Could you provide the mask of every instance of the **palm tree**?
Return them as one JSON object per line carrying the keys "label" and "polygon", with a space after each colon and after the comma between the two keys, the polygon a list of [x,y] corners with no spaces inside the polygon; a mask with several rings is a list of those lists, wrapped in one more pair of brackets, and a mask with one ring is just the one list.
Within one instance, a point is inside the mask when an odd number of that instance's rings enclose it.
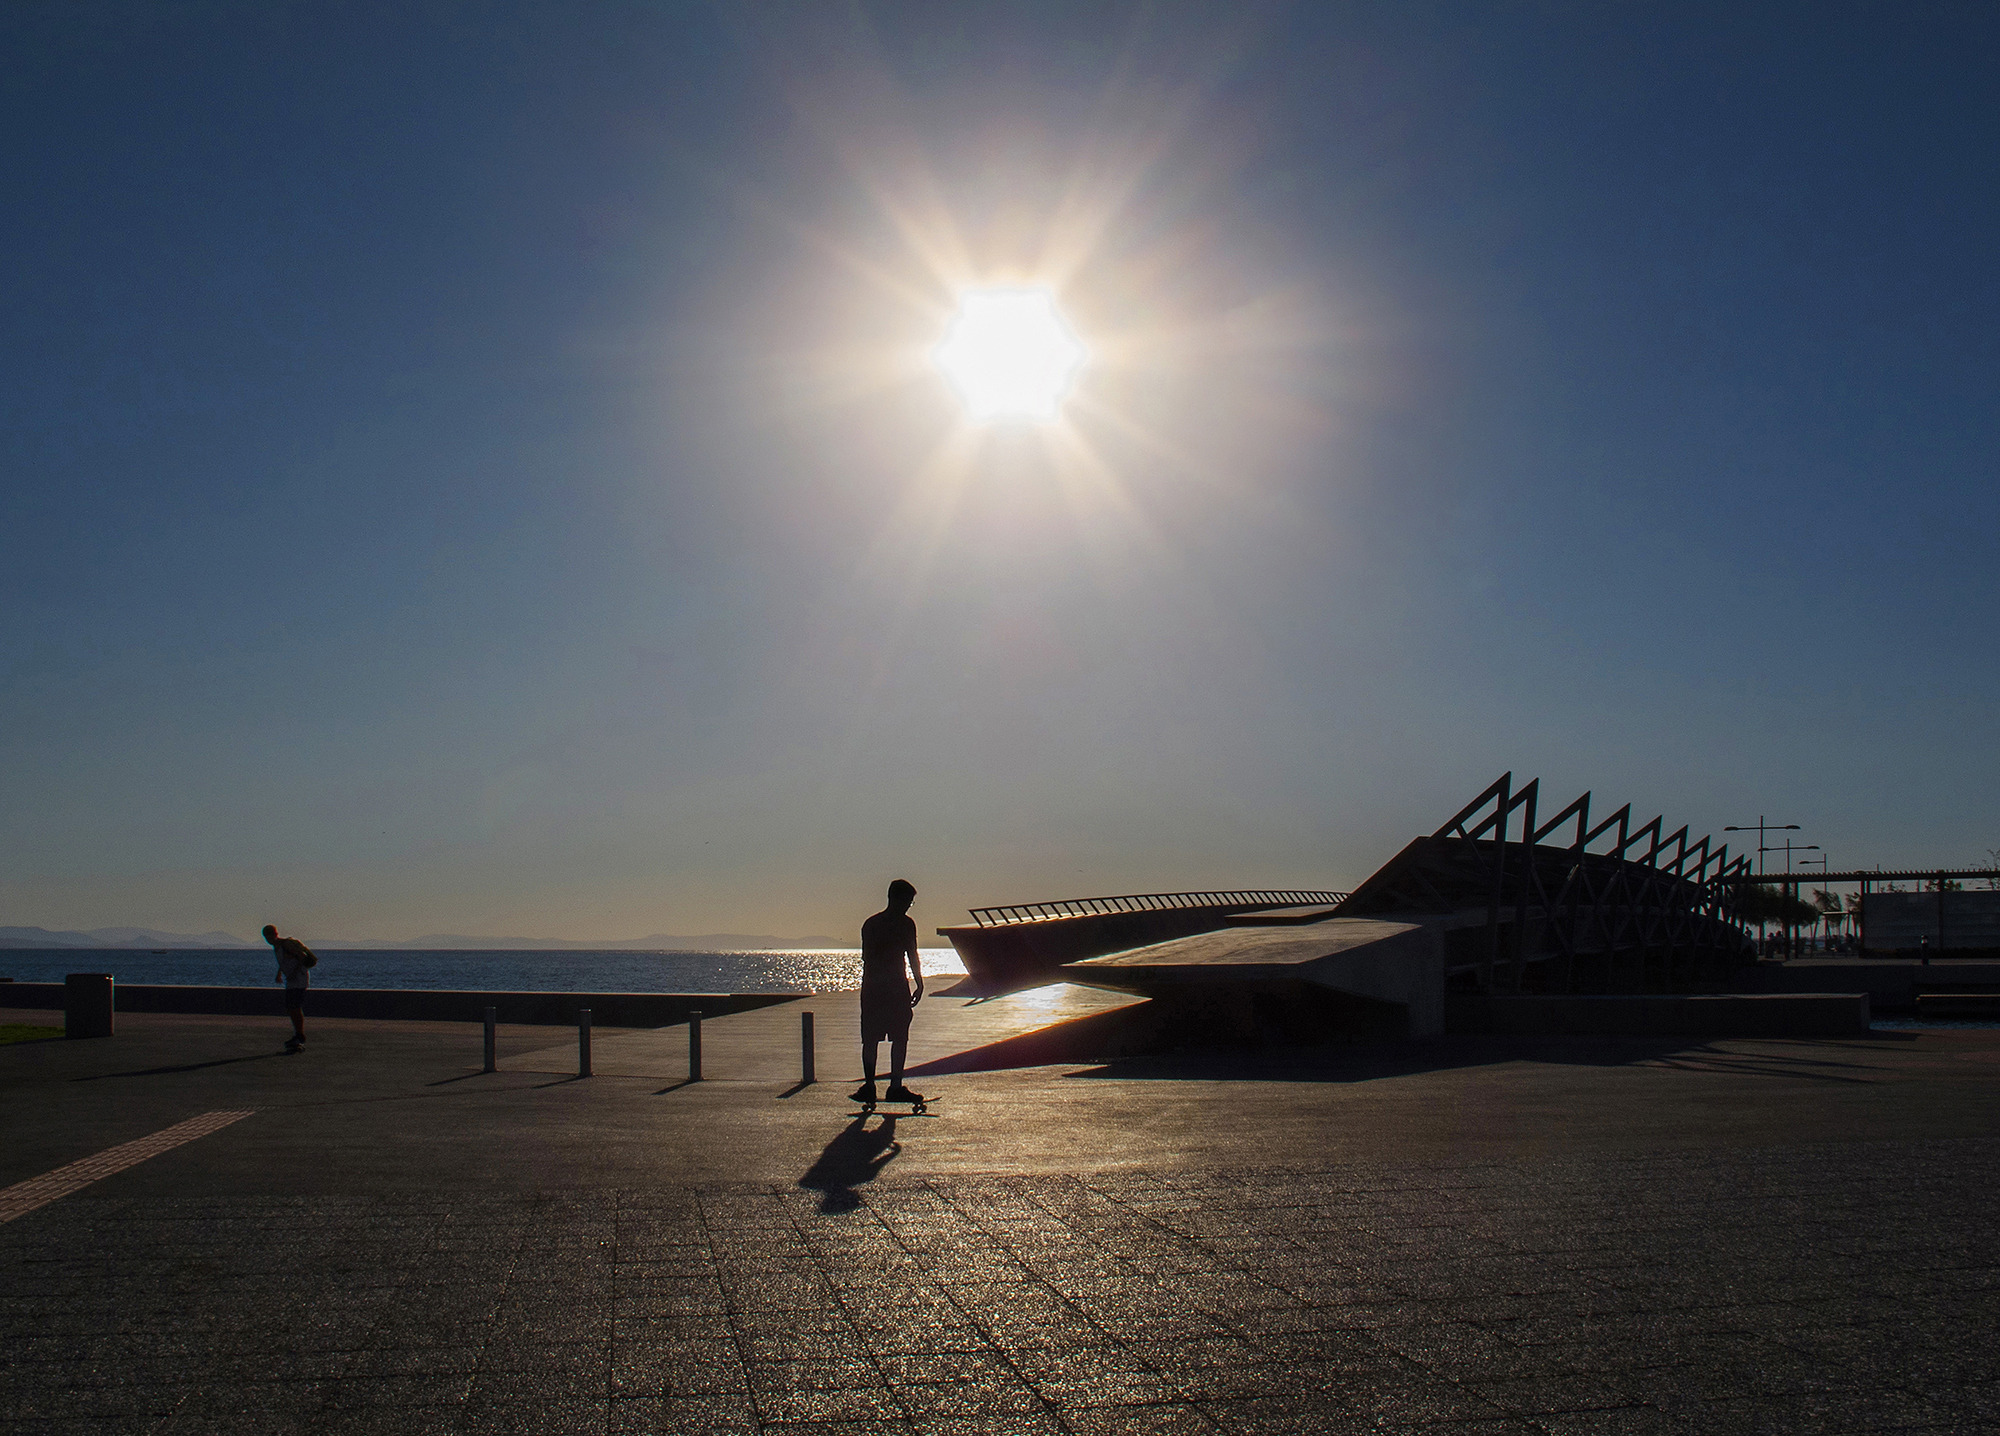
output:
{"label": "palm tree", "polygon": [[1818,921],[1820,925],[1827,926],[1844,916],[1842,900],[1825,888],[1813,891],[1812,902],[1818,913]]}

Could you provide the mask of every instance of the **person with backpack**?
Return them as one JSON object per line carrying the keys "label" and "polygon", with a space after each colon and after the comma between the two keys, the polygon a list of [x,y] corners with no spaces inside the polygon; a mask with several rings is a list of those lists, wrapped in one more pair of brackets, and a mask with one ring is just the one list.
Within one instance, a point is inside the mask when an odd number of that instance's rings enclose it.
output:
{"label": "person with backpack", "polygon": [[285,1009],[291,1021],[294,1035],[286,1044],[287,1050],[297,1052],[305,1042],[304,1017],[304,1002],[309,982],[308,970],[317,965],[317,957],[304,943],[295,938],[280,936],[274,926],[266,925],[262,931],[263,938],[273,947],[278,965],[273,982],[283,982],[285,990]]}

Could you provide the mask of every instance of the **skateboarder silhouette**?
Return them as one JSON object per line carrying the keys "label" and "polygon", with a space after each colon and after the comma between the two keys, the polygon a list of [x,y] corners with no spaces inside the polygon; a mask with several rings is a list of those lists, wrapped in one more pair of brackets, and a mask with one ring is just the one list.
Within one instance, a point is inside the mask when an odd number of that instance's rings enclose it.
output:
{"label": "skateboarder silhouette", "polygon": [[[889,884],[886,908],[867,919],[862,926],[861,1048],[864,1080],[851,1099],[869,1106],[874,1105],[877,1045],[886,1038],[891,1044],[890,1084],[883,1101],[921,1103],[924,1098],[904,1086],[903,1077],[912,1012],[924,993],[914,921],[907,915],[917,893],[912,884],[900,878]],[[913,991],[902,975],[905,963],[915,986]]]}

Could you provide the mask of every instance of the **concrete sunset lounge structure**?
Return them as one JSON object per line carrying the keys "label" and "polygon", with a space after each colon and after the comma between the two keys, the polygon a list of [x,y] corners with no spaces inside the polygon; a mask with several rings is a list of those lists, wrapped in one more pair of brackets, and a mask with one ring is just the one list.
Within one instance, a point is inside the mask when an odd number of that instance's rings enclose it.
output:
{"label": "concrete sunset lounge structure", "polygon": [[[1538,779],[1518,788],[1504,774],[1432,834],[1414,840],[1351,893],[1281,890],[1135,895],[976,909],[970,925],[942,929],[976,978],[998,990],[1052,977],[1159,998],[1184,1022],[1218,1034],[1272,1033],[1302,1041],[1333,1030],[1430,1035],[1443,1031],[1451,1004],[1474,1024],[1493,1020],[1489,999],[1556,994],[1622,999],[1651,990],[1686,991],[1741,966],[1753,956],[1750,939],[1731,914],[1732,884],[1748,866],[1705,838],[1689,843],[1686,826],[1667,836],[1662,818],[1634,826],[1629,804],[1593,825],[1589,792],[1540,822]],[[1645,1024],[1708,1021],[1695,1010],[1657,1010]]]}

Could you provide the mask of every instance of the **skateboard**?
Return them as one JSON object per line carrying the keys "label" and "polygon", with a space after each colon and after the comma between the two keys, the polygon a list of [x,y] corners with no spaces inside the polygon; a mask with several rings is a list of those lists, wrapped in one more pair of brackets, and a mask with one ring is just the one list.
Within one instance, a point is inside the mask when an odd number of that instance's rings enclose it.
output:
{"label": "skateboard", "polygon": [[[901,1106],[901,1102],[891,1103],[885,1098],[860,1102],[860,1111],[851,1115],[862,1117],[874,1114],[879,1106]],[[928,1099],[920,1099],[910,1104],[909,1115],[915,1117],[932,1117],[939,1115],[928,1111]]]}

